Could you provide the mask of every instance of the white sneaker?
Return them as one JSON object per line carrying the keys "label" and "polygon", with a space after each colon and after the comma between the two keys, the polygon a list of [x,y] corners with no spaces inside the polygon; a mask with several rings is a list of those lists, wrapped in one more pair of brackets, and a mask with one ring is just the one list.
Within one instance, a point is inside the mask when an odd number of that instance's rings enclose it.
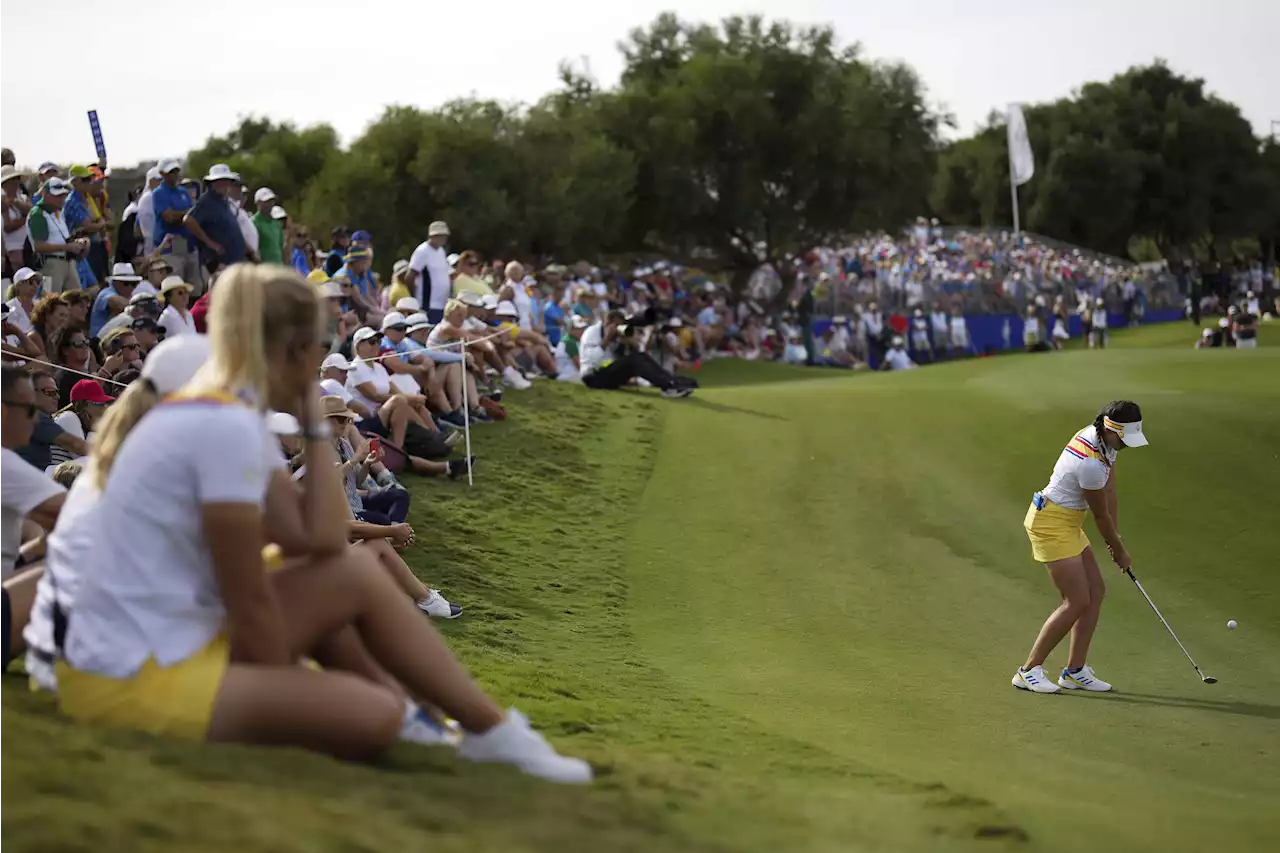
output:
{"label": "white sneaker", "polygon": [[1091,666],[1085,665],[1079,672],[1073,673],[1064,668],[1057,682],[1061,688],[1073,690],[1082,690],[1098,692],[1106,692],[1112,690],[1112,685],[1097,677]]}
{"label": "white sneaker", "polygon": [[421,745],[436,746],[456,746],[460,741],[460,737],[456,730],[441,726],[423,710],[411,702],[406,702],[406,709],[399,735],[400,740]]}
{"label": "white sneaker", "polygon": [[1037,666],[1024,672],[1020,667],[1011,680],[1014,687],[1036,693],[1060,693],[1060,687],[1051,680],[1045,672],[1043,666]]}
{"label": "white sneaker", "polygon": [[417,602],[418,608],[428,615],[436,618],[453,619],[461,615],[463,608],[446,600],[437,590],[429,589],[427,598]]}
{"label": "white sneaker", "polygon": [[582,760],[559,755],[549,743],[529,725],[528,720],[514,708],[509,710],[503,722],[481,734],[465,734],[458,750],[459,756],[478,763],[503,763],[512,764],[527,774],[563,784],[585,784],[592,781],[592,771],[589,764]]}
{"label": "white sneaker", "polygon": [[504,369],[503,376],[503,381],[506,386],[518,390],[528,390],[533,384],[513,368],[509,366]]}

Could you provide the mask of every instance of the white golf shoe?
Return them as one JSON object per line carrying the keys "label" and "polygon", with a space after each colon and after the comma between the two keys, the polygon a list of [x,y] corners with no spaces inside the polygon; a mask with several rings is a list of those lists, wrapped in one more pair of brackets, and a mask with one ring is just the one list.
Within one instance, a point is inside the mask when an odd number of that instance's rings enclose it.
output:
{"label": "white golf shoe", "polygon": [[458,751],[462,758],[481,763],[504,763],[513,765],[527,774],[563,784],[585,784],[591,782],[593,774],[590,765],[585,761],[560,755],[543,737],[532,728],[525,717],[517,710],[511,708],[503,722],[482,734],[465,734]]}
{"label": "white golf shoe", "polygon": [[1025,671],[1020,668],[1016,671],[1012,679],[1012,685],[1017,688],[1037,693],[1047,694],[1060,692],[1060,687],[1051,680],[1044,670],[1043,666],[1037,666]]}
{"label": "white golf shoe", "polygon": [[1073,673],[1064,668],[1057,682],[1060,687],[1071,690],[1082,690],[1098,692],[1106,692],[1112,690],[1112,685],[1098,678],[1091,667],[1086,665],[1077,672]]}

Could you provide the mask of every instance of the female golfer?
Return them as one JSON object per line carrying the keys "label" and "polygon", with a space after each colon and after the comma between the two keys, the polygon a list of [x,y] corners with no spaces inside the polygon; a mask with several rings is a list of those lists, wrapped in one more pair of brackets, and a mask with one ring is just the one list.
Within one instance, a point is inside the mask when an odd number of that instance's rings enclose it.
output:
{"label": "female golfer", "polygon": [[[1127,400],[1107,403],[1093,424],[1077,432],[1061,453],[1047,486],[1035,495],[1024,522],[1035,559],[1044,563],[1063,600],[1044,623],[1024,665],[1012,677],[1013,686],[1037,693],[1058,693],[1061,688],[1097,691],[1110,691],[1111,685],[1098,678],[1085,660],[1099,617],[1105,587],[1097,561],[1083,528],[1086,507],[1091,510],[1114,562],[1124,571],[1132,564],[1118,531],[1114,466],[1119,449],[1149,444],[1142,430],[1140,406]],[[1043,663],[1069,630],[1071,634],[1068,663],[1055,684],[1043,669]]]}

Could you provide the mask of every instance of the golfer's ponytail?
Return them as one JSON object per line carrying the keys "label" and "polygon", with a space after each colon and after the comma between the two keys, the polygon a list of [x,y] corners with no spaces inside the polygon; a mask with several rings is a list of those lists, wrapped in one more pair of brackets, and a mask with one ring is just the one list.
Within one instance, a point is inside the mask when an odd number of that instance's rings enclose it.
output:
{"label": "golfer's ponytail", "polygon": [[94,434],[90,456],[92,482],[99,491],[105,489],[109,473],[122,444],[129,433],[145,415],[158,403],[159,399],[155,386],[149,379],[139,379],[130,385],[108,409]]}

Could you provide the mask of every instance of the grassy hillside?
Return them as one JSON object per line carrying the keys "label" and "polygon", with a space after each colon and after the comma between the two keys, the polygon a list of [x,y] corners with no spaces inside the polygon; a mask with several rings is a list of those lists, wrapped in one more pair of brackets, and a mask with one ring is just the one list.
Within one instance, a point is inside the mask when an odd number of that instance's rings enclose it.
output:
{"label": "grassy hillside", "polygon": [[[469,610],[444,629],[455,649],[496,696],[525,710],[563,750],[591,758],[600,779],[591,789],[563,789],[525,779],[505,768],[463,765],[442,752],[401,746],[378,767],[354,767],[297,752],[162,744],[128,733],[87,732],[63,723],[15,677],[3,684],[3,838],[7,849],[39,851],[724,850],[1154,849],[1267,849],[1278,826],[1280,731],[1280,608],[1271,495],[1280,479],[1280,349],[1194,352],[1186,325],[1116,334],[1112,350],[991,359],[894,375],[857,376],[743,363],[711,363],[706,392],[681,403],[638,393],[598,394],[543,383],[513,401],[513,420],[475,432],[482,463],[476,488],[424,481],[415,494],[415,567]],[[1108,399],[1125,396],[1142,402],[1152,447],[1123,454],[1119,467],[1121,521],[1139,576],[1216,686],[1202,685],[1131,584],[1115,571],[1091,661],[1120,691],[1110,696],[1031,697],[1008,684],[1056,594],[1030,555],[1020,524],[1031,492],[1043,484],[1062,443]]]}

